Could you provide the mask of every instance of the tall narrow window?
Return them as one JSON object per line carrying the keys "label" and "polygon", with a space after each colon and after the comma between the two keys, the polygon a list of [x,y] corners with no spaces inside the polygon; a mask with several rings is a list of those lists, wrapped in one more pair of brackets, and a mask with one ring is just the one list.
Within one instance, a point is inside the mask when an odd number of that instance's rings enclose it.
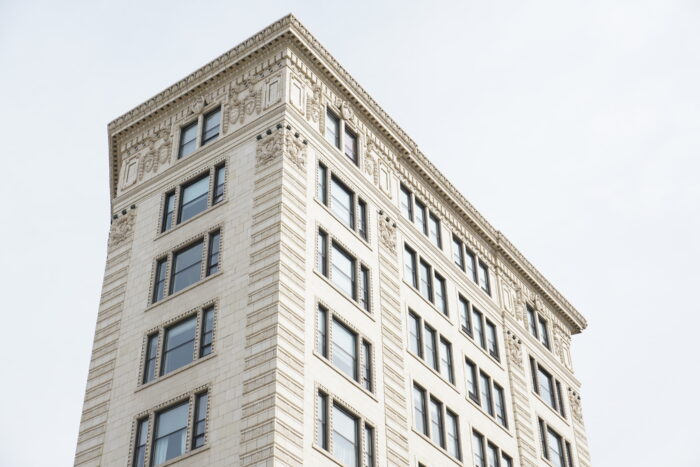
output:
{"label": "tall narrow window", "polygon": [[433,302],[433,293],[432,286],[431,269],[428,264],[421,260],[419,264],[419,290],[422,296],[428,301]]}
{"label": "tall narrow window", "polygon": [[493,384],[494,391],[494,396],[495,414],[496,418],[501,425],[507,428],[508,424],[506,414],[504,391],[502,387],[495,383]]}
{"label": "tall narrow window", "polygon": [[460,269],[464,270],[465,268],[463,245],[461,241],[457,237],[453,236],[452,251],[453,255],[453,259],[455,263]]}
{"label": "tall narrow window", "polygon": [[539,316],[539,334],[540,342],[548,349],[550,348],[549,333],[548,335],[547,321],[543,318]]}
{"label": "tall narrow window", "polygon": [[367,311],[370,311],[369,286],[369,270],[366,266],[361,266],[360,269],[359,294],[360,306]]}
{"label": "tall narrow window", "polygon": [[486,467],[485,460],[485,451],[484,440],[483,436],[476,432],[473,432],[473,441],[474,463],[474,467]]}
{"label": "tall narrow window", "polygon": [[373,382],[372,379],[372,366],[371,345],[368,341],[363,341],[362,346],[362,385],[367,391],[372,391]]}
{"label": "tall narrow window", "polygon": [[334,243],[332,244],[331,267],[331,277],[334,284],[342,291],[354,300],[356,299],[356,293],[355,284],[356,280],[355,273],[355,259]]}
{"label": "tall narrow window", "polygon": [[421,201],[416,198],[415,201],[415,223],[424,234],[427,235],[426,211],[427,211],[425,205]]}
{"label": "tall narrow window", "polygon": [[332,361],[335,366],[354,380],[358,380],[357,369],[357,335],[348,329],[345,325],[334,319],[332,323]]}
{"label": "tall narrow window", "polygon": [[459,295],[460,311],[460,322],[462,330],[468,334],[468,335],[473,336],[473,333],[471,321],[471,315],[470,304],[468,300],[463,297],[464,296]]}
{"label": "tall narrow window", "polygon": [[207,267],[207,276],[211,275],[219,271],[219,262],[220,240],[220,231],[216,231],[211,233],[209,237],[209,241]]}
{"label": "tall narrow window", "polygon": [[344,141],[344,153],[354,164],[358,165],[357,142],[357,138],[355,134],[350,130],[346,126],[345,130]]}
{"label": "tall narrow window", "polygon": [[563,446],[562,437],[549,427],[547,427],[546,434],[547,453],[545,457],[552,462],[555,467],[566,467],[565,454]]}
{"label": "tall narrow window", "polygon": [[444,425],[442,411],[442,403],[431,397],[430,402],[431,438],[434,442],[442,447],[445,447],[444,434]]}
{"label": "tall narrow window", "polygon": [[365,424],[365,467],[375,467],[375,460],[374,437],[374,428],[370,426]]}
{"label": "tall narrow window", "polygon": [[411,285],[416,288],[418,287],[418,283],[416,263],[416,253],[411,249],[407,246],[405,246],[404,255],[404,278],[408,280]]}
{"label": "tall narrow window", "polygon": [[215,169],[215,184],[213,197],[212,204],[217,204],[224,200],[224,193],[226,173],[226,169],[225,165],[221,165]]}
{"label": "tall narrow window", "polygon": [[477,377],[477,368],[474,363],[467,359],[466,362],[466,372],[468,397],[478,404],[479,404],[479,395]]}
{"label": "tall narrow window", "polygon": [[537,338],[538,338],[538,330],[536,317],[534,309],[527,305],[528,321],[530,332],[531,334]]}
{"label": "tall narrow window", "polygon": [[221,107],[210,112],[204,116],[203,127],[202,142],[202,146],[218,137],[220,131]]}
{"label": "tall narrow window", "polygon": [[328,277],[328,260],[327,256],[328,250],[328,238],[326,233],[320,230],[319,230],[318,234],[317,247],[317,268],[320,273],[324,276]]}
{"label": "tall narrow window", "polygon": [[489,442],[487,445],[487,467],[500,467],[499,452],[498,447],[493,444]]}
{"label": "tall narrow window", "polygon": [[400,209],[404,217],[409,220],[413,221],[413,210],[412,195],[409,189],[402,185],[401,184],[400,191],[399,201],[400,205]]}
{"label": "tall narrow window", "polygon": [[327,333],[328,325],[328,311],[324,307],[320,306],[318,308],[317,340],[317,351],[324,357],[328,358],[328,337]]}
{"label": "tall narrow window", "polygon": [[452,357],[452,350],[451,343],[445,339],[441,337],[440,340],[440,372],[442,376],[452,383],[454,383],[454,379]]}
{"label": "tall narrow window", "polygon": [[148,427],[149,418],[145,418],[138,421],[137,423],[136,444],[134,452],[133,467],[144,467],[145,463],[145,455],[147,443]]}
{"label": "tall narrow window", "polygon": [[436,341],[436,331],[426,324],[425,327],[425,357],[429,366],[435,370],[439,370]]}
{"label": "tall narrow window", "polygon": [[474,332],[474,337],[478,345],[483,348],[486,348],[486,344],[484,332],[483,315],[480,311],[473,307],[472,308],[472,313],[473,317],[472,321]]}
{"label": "tall narrow window", "polygon": [[201,279],[201,270],[203,241],[200,241],[195,244],[180,251],[174,254],[173,259],[173,273],[170,288],[170,294],[175,293],[196,282]]}
{"label": "tall narrow window", "polygon": [[154,303],[160,300],[164,297],[167,266],[167,257],[162,259],[158,260],[156,267],[153,298],[152,300]]}
{"label": "tall narrow window", "polygon": [[156,414],[154,436],[154,445],[152,461],[152,465],[159,465],[169,460],[184,454],[186,447],[189,403],[184,403]]}
{"label": "tall narrow window", "polygon": [[143,379],[143,383],[147,383],[155,378],[155,371],[157,355],[158,339],[159,337],[157,333],[148,337],[146,352],[146,357],[145,361]]}
{"label": "tall narrow window", "polygon": [[548,372],[538,365],[537,366],[537,393],[552,407],[556,409],[556,401],[555,397],[553,384],[552,377]]}
{"label": "tall narrow window", "polygon": [[445,279],[441,276],[435,272],[435,298],[436,304],[439,310],[445,315],[449,315],[447,299],[446,283]]}
{"label": "tall narrow window", "polygon": [[175,207],[175,192],[171,192],[166,195],[164,205],[163,217],[161,227],[161,232],[164,232],[168,230],[172,227]]}
{"label": "tall narrow window", "polygon": [[559,381],[555,379],[555,386],[557,397],[558,407],[557,409],[562,416],[566,417],[564,406],[562,391],[561,385]]}
{"label": "tall narrow window", "polygon": [[178,158],[184,157],[192,153],[196,149],[197,129],[198,123],[195,121],[181,129],[180,138],[180,143],[179,147]]}
{"label": "tall narrow window", "polygon": [[192,449],[198,448],[204,445],[206,434],[206,417],[208,401],[208,393],[198,394],[196,398],[195,407],[195,413],[193,425],[192,442]]}
{"label": "tall narrow window", "polygon": [[350,466],[357,466],[359,458],[358,419],[339,406],[334,404],[333,409],[332,427],[333,437],[333,454],[343,465]]}
{"label": "tall narrow window", "polygon": [[491,390],[491,381],[489,376],[482,372],[480,374],[480,383],[482,406],[490,415],[494,415],[493,408],[493,402]]}
{"label": "tall narrow window", "polygon": [[421,433],[427,435],[428,433],[426,411],[426,397],[425,390],[415,385],[414,386],[413,391],[414,413],[414,418],[415,428]]}
{"label": "tall narrow window", "polygon": [[181,193],[180,205],[178,222],[183,222],[189,219],[203,211],[207,208],[209,184],[209,177],[208,175],[183,186]]}
{"label": "tall narrow window", "polygon": [[498,360],[499,358],[499,353],[497,335],[496,326],[487,319],[486,322],[486,338],[487,350],[491,356]]}
{"label": "tall narrow window", "polygon": [[409,348],[411,352],[420,357],[422,357],[422,346],[420,318],[412,312],[409,312]]}
{"label": "tall narrow window", "polygon": [[472,281],[477,282],[476,269],[476,259],[475,255],[472,251],[465,247],[466,259],[466,270],[467,274]]}
{"label": "tall narrow window", "polygon": [[334,177],[331,177],[331,188],[330,192],[331,198],[331,210],[345,225],[354,230],[355,226],[354,211],[354,194],[348,187]]}
{"label": "tall narrow window", "polygon": [[442,242],[440,226],[440,221],[436,216],[431,213],[428,219],[428,234],[429,238],[434,245],[442,250]]}
{"label": "tall narrow window", "polygon": [[488,267],[480,260],[478,263],[478,281],[479,285],[489,296],[491,292],[490,288],[490,284]]}
{"label": "tall narrow window", "polygon": [[316,431],[317,437],[316,442],[318,446],[328,451],[328,396],[320,391],[317,397],[317,401],[316,424],[317,424]]}
{"label": "tall narrow window", "polygon": [[214,307],[210,307],[204,310],[202,320],[202,325],[200,341],[200,358],[210,354],[212,352],[214,319]]}
{"label": "tall narrow window", "polygon": [[446,422],[447,444],[447,450],[450,455],[459,460],[461,460],[461,449],[459,431],[459,427],[458,416],[450,410],[446,410]]}
{"label": "tall narrow window", "polygon": [[325,130],[325,134],[326,140],[334,146],[340,149],[340,120],[334,113],[327,109],[326,115]]}
{"label": "tall narrow window", "polygon": [[367,206],[366,202],[359,198],[358,203],[358,232],[361,237],[366,240],[368,239],[367,218]]}
{"label": "tall narrow window", "polygon": [[502,467],[513,467],[513,459],[508,455],[504,453],[502,453]]}
{"label": "tall narrow window", "polygon": [[318,176],[317,197],[324,205],[328,205],[328,191],[327,184],[328,180],[327,176],[328,170],[325,165],[319,163],[318,170]]}
{"label": "tall narrow window", "polygon": [[170,327],[165,330],[163,361],[161,369],[161,375],[164,375],[193,361],[195,346],[194,348],[195,339],[196,317],[192,317]]}

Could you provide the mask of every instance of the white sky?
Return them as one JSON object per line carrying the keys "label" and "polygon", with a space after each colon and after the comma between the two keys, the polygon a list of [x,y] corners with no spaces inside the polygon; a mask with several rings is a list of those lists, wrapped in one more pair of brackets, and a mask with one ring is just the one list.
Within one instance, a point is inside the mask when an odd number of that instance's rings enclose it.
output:
{"label": "white sky", "polygon": [[289,12],[293,12],[404,129],[474,205],[522,251],[589,320],[589,329],[574,338],[573,353],[577,377],[583,381],[584,412],[594,466],[697,466],[699,355],[698,349],[700,196],[698,151],[700,147],[700,2],[663,0],[514,1],[406,2],[181,2],[57,2],[0,0],[0,32],[1,242],[0,295],[3,305],[0,346],[0,466],[72,465],[103,272],[109,221],[107,123]]}

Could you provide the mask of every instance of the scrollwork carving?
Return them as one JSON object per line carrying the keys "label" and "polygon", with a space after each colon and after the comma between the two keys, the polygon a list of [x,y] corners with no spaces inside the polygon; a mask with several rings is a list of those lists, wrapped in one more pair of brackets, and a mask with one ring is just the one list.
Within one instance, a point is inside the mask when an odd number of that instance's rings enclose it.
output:
{"label": "scrollwork carving", "polygon": [[507,330],[506,333],[506,341],[508,353],[509,360],[513,363],[520,368],[523,368],[522,343],[520,339],[514,334]]}
{"label": "scrollwork carving", "polygon": [[110,228],[109,239],[109,246],[112,248],[118,247],[126,241],[131,238],[133,231],[135,216],[135,211],[131,209],[128,213],[113,221]]}
{"label": "scrollwork carving", "polygon": [[306,141],[301,138],[298,132],[292,131],[290,126],[285,127],[280,127],[275,131],[266,137],[259,140],[256,150],[256,167],[263,167],[270,164],[278,157],[283,155],[296,167],[300,170],[305,170],[306,164],[307,145]]}
{"label": "scrollwork carving", "polygon": [[569,389],[569,398],[572,416],[576,420],[580,423],[584,423],[583,422],[582,408],[580,395],[579,395],[570,388]]}
{"label": "scrollwork carving", "polygon": [[383,211],[379,211],[379,233],[380,243],[393,254],[396,254],[397,242],[396,227],[396,223],[383,213]]}
{"label": "scrollwork carving", "polygon": [[322,87],[318,84],[311,89],[313,94],[311,98],[307,99],[306,112],[306,118],[314,122],[319,122],[321,114],[322,108]]}

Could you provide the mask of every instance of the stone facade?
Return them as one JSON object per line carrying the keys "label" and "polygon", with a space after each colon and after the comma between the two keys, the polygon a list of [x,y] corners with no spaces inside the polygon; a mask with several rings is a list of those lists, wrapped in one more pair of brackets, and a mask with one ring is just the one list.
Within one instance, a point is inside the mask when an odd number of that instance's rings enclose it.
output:
{"label": "stone facade", "polygon": [[[110,124],[110,191],[112,198],[112,220],[104,281],[75,460],[78,466],[133,465],[139,420],[208,390],[205,444],[194,450],[190,423],[184,453],[167,462],[179,465],[337,465],[334,439],[324,448],[319,431],[319,391],[374,432],[356,432],[361,452],[372,444],[376,465],[475,465],[474,430],[521,466],[546,465],[539,420],[561,436],[575,466],[590,466],[577,379],[572,374],[570,337],[586,328],[586,321],[536,269],[453,188],[397,125],[294,17],[287,16]],[[148,335],[213,304],[215,311],[212,353],[143,384]],[[216,230],[221,237],[218,271],[152,304],[157,260]],[[166,194],[223,163],[226,167],[223,201],[161,233]],[[365,386],[345,373],[317,347],[320,305],[369,344],[372,352],[360,358],[372,381]],[[320,230],[368,269],[367,300],[349,297],[317,262]],[[366,203],[366,236],[348,227],[318,194],[319,164]],[[450,452],[447,431],[442,446],[433,432],[422,434],[414,407],[415,384],[458,417],[460,453]],[[452,377],[431,368],[427,356],[411,351],[409,310],[451,345]],[[468,396],[466,358],[503,388],[506,423]],[[435,280],[432,300],[426,300],[407,275],[405,249],[407,244],[445,280],[446,314],[435,305],[438,292]],[[216,109],[222,109],[218,138],[178,159],[182,128]],[[496,327],[497,358],[461,325],[460,295]],[[439,248],[401,211],[402,186],[438,220],[443,245]],[[455,263],[453,236],[461,241],[488,271],[490,294]],[[554,410],[534,387],[531,362],[538,362],[561,386],[561,411]],[[349,129],[357,138],[355,163],[326,137],[328,110],[339,118],[339,130]],[[546,323],[549,349],[531,334],[528,309]],[[154,426],[150,423],[145,444],[147,464],[153,465]]]}

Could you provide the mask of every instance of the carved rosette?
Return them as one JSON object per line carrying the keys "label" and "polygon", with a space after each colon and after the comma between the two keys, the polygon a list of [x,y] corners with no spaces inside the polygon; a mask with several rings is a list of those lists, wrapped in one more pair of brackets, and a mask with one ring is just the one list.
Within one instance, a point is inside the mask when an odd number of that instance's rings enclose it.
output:
{"label": "carved rosette", "polygon": [[572,415],[579,423],[583,423],[582,407],[580,395],[579,395],[570,388],[569,389],[569,398]]}
{"label": "carved rosette", "polygon": [[389,250],[392,254],[396,254],[397,246],[396,223],[383,213],[383,211],[379,211],[379,237],[381,244]]}
{"label": "carved rosette", "polygon": [[509,360],[512,364],[513,363],[520,368],[523,368],[522,343],[520,339],[514,334],[510,330],[506,330],[506,335],[505,337]]}
{"label": "carved rosette", "polygon": [[135,211],[131,209],[128,213],[114,220],[111,225],[109,236],[109,248],[116,248],[131,238],[133,231],[135,216]]}

